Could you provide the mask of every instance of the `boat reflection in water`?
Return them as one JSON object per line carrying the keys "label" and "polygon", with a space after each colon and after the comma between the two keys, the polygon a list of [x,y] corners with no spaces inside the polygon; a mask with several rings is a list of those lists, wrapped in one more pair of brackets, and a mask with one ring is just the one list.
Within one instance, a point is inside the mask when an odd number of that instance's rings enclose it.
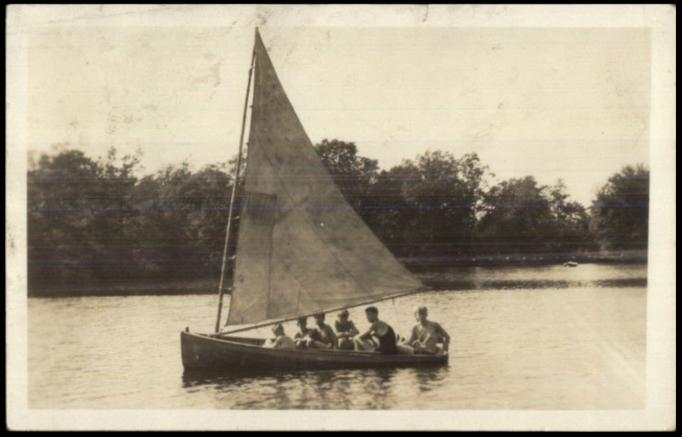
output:
{"label": "boat reflection in water", "polygon": [[211,391],[217,404],[223,404],[223,399],[230,399],[229,403],[234,409],[267,408],[287,409],[292,408],[323,409],[389,409],[397,397],[412,398],[413,402],[418,403],[420,395],[428,393],[446,380],[450,369],[446,366],[426,368],[378,368],[347,370],[274,372],[257,372],[241,371],[224,374],[209,372],[185,371],[182,377],[183,388],[187,391]]}

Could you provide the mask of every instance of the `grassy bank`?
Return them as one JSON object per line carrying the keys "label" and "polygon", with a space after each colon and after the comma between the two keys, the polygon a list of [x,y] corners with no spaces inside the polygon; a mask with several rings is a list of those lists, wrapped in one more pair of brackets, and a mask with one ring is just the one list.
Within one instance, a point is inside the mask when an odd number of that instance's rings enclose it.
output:
{"label": "grassy bank", "polygon": [[[408,268],[419,276],[425,284],[436,289],[467,289],[473,286],[470,280],[457,278],[444,274],[447,269],[455,267],[486,267],[554,265],[572,261],[579,263],[618,264],[647,264],[647,253],[644,249],[636,251],[614,251],[575,253],[570,254],[558,253],[511,255],[497,255],[470,257],[463,256],[455,257],[436,257],[406,258],[401,260]],[[33,287],[28,290],[30,297],[102,296],[167,295],[198,294],[210,294],[217,293],[218,277],[189,280],[177,280],[133,281],[124,279],[115,283],[55,287],[49,286]],[[646,280],[637,280],[637,285],[646,286]],[[513,284],[496,284],[502,287],[512,287]]]}

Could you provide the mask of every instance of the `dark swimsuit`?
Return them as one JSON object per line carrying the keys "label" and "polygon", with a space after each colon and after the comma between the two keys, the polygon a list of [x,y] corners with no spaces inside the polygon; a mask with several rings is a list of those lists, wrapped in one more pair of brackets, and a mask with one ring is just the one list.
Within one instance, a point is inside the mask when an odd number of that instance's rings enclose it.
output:
{"label": "dark swimsuit", "polygon": [[330,345],[334,348],[334,333],[331,327],[327,325],[322,325],[324,326],[320,328],[314,329],[310,332],[310,336],[313,340],[321,342]]}
{"label": "dark swimsuit", "polygon": [[351,320],[343,322],[341,321],[335,321],[335,327],[337,332],[344,332],[349,331],[353,326],[354,328],[354,324]]}
{"label": "dark swimsuit", "polygon": [[391,326],[387,325],[388,329],[386,333],[381,337],[378,333],[374,333],[379,341],[379,345],[377,351],[382,354],[393,354],[397,353],[397,348],[396,346],[397,342],[395,333]]}

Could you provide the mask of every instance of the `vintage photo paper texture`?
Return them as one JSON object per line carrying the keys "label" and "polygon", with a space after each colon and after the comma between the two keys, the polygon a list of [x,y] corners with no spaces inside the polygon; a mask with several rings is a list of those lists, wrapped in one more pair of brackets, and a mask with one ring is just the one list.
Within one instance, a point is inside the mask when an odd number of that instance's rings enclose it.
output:
{"label": "vintage photo paper texture", "polygon": [[15,5],[7,7],[6,36],[6,383],[7,427],[18,430],[675,430],[675,311],[675,139],[676,9],[668,5],[533,6],[441,5]]}

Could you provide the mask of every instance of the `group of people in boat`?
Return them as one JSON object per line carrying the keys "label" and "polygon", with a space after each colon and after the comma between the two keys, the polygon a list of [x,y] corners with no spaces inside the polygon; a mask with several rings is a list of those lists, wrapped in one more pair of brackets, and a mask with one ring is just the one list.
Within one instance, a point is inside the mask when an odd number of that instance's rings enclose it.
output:
{"label": "group of people in boat", "polygon": [[286,335],[282,324],[276,324],[272,329],[274,337],[266,340],[264,347],[282,349],[335,349],[374,352],[385,354],[436,354],[446,352],[449,346],[450,336],[439,323],[428,320],[428,310],[424,305],[416,308],[414,314],[417,322],[412,328],[409,338],[400,338],[389,324],[379,319],[379,312],[376,307],[372,306],[365,309],[365,313],[370,326],[362,335],[352,321],[347,310],[340,312],[333,328],[325,322],[325,314],[321,313],[314,315],[315,327],[310,329],[307,325],[307,317],[302,317],[297,320],[298,330],[293,338]]}

